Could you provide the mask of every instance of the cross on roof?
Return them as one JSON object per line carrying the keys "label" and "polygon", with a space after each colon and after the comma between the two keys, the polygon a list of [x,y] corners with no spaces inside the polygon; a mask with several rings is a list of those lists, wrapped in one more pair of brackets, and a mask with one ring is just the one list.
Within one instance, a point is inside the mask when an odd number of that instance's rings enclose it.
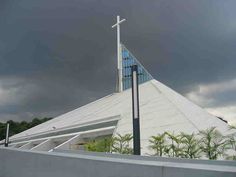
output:
{"label": "cross on roof", "polygon": [[117,30],[117,60],[118,76],[118,92],[121,92],[123,90],[122,79],[122,60],[121,55],[120,40],[120,24],[124,22],[125,21],[127,20],[125,19],[120,20],[120,16],[117,16],[117,20],[116,24],[113,25],[112,28],[115,28],[116,26]]}

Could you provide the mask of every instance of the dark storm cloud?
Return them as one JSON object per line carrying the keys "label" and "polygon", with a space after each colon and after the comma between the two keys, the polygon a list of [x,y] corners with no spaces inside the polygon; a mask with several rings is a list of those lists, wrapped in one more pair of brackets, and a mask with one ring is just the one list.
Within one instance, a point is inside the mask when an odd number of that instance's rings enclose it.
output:
{"label": "dark storm cloud", "polygon": [[[120,1],[70,0],[46,0],[36,1],[24,0],[20,1],[14,0],[0,1],[0,100],[3,100],[0,109],[1,120],[11,117],[22,119],[30,119],[34,116],[42,115],[49,116],[54,116],[75,108],[81,105],[113,92],[115,88],[116,48],[115,31],[110,28],[115,21],[115,16],[119,14],[128,20],[122,26],[122,41],[147,68],[155,78],[184,94],[193,91],[198,84],[213,83],[233,79],[235,75],[236,53],[235,49],[236,13],[234,8],[236,1],[220,1],[201,0],[197,1],[183,0],[174,1],[170,0],[149,1],[125,0]],[[223,102],[230,102],[234,99],[228,96]]]}

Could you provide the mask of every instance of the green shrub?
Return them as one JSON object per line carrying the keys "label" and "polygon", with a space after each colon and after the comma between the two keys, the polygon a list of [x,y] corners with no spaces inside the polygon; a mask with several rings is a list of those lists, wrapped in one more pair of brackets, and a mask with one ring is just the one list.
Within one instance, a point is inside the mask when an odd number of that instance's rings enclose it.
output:
{"label": "green shrub", "polygon": [[133,150],[130,146],[131,141],[133,138],[134,137],[130,134],[120,135],[122,134],[117,134],[114,138],[113,136],[112,152],[114,152],[122,154],[133,154]]}
{"label": "green shrub", "polygon": [[112,138],[108,137],[105,138],[97,139],[91,141],[86,144],[85,143],[85,148],[87,151],[100,152],[111,152],[112,140]]}
{"label": "green shrub", "polygon": [[131,134],[126,134],[124,135],[118,134],[114,137],[109,137],[97,139],[92,140],[85,144],[85,150],[89,151],[98,152],[113,152],[123,154],[132,154],[133,151],[131,147],[130,149],[130,143],[133,138]]}
{"label": "green shrub", "polygon": [[162,156],[165,154],[167,148],[166,135],[164,132],[163,134],[159,134],[155,136],[152,136],[149,141],[150,145],[150,147],[149,145],[150,149],[154,150],[155,154],[153,155]]}
{"label": "green shrub", "polygon": [[167,136],[168,142],[166,150],[166,154],[170,157],[183,157],[184,155],[184,154],[181,147],[181,138],[180,134],[176,135],[173,133],[165,132],[165,133]]}
{"label": "green shrub", "polygon": [[194,133],[190,134],[187,134],[182,132],[181,135],[182,150],[182,154],[183,154],[185,158],[192,158],[190,159],[196,158],[200,158],[201,154],[201,150],[199,146],[199,140],[197,139],[195,134]]}
{"label": "green shrub", "polygon": [[218,159],[219,156],[223,156],[225,155],[226,145],[227,142],[225,137],[217,130],[216,131],[216,127],[211,127],[211,128],[204,130],[200,131],[199,134],[201,138],[200,141],[200,148],[203,153],[211,160],[215,160]]}

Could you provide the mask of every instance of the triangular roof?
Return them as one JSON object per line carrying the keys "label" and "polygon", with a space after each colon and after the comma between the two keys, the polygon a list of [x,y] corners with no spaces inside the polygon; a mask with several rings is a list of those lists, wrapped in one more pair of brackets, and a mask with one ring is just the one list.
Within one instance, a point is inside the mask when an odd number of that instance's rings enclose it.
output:
{"label": "triangular roof", "polygon": [[[227,124],[190,101],[184,97],[163,84],[153,79],[153,80],[147,82],[140,85],[140,114],[142,134],[143,138],[147,139],[151,136],[159,132],[167,131],[173,131],[178,132],[183,131],[189,133],[215,126],[221,131],[223,132],[227,131]],[[123,134],[124,133],[132,132],[132,126],[131,89],[122,92],[109,95],[96,101],[69,112],[37,126],[11,137],[12,140],[32,136],[32,137],[37,136],[43,133],[46,137],[47,133],[57,132],[78,127],[87,123],[95,123],[100,121],[113,120],[119,120],[116,131]]]}
{"label": "triangular roof", "polygon": [[130,76],[131,72],[130,67],[134,64],[138,65],[139,71],[138,79],[140,84],[139,88],[140,94],[140,116],[141,138],[142,154],[148,153],[148,141],[151,136],[168,131],[177,133],[181,132],[190,133],[197,132],[214,126],[215,127],[224,134],[226,134],[228,129],[228,124],[216,117],[210,114],[202,108],[198,106],[168,87],[154,79],[130,52],[122,44],[122,65],[123,71],[122,75],[123,85],[123,91],[119,93],[114,93],[65,114],[11,137],[9,141],[16,142],[25,141],[31,139],[43,138],[71,133],[94,130],[101,128],[105,128],[110,126],[115,127],[114,134],[119,133],[121,134],[132,133],[132,104]]}

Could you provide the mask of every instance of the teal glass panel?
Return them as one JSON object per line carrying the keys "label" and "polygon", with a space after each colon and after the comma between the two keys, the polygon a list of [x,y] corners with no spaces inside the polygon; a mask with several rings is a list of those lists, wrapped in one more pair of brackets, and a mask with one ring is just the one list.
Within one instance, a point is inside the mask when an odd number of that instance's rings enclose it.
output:
{"label": "teal glass panel", "polygon": [[146,82],[152,79],[154,79],[153,78],[141,64],[132,54],[123,44],[122,46],[122,73],[123,79],[122,77],[123,83],[123,90],[125,90],[131,88],[131,66],[134,65],[138,65],[138,78],[139,84]]}

